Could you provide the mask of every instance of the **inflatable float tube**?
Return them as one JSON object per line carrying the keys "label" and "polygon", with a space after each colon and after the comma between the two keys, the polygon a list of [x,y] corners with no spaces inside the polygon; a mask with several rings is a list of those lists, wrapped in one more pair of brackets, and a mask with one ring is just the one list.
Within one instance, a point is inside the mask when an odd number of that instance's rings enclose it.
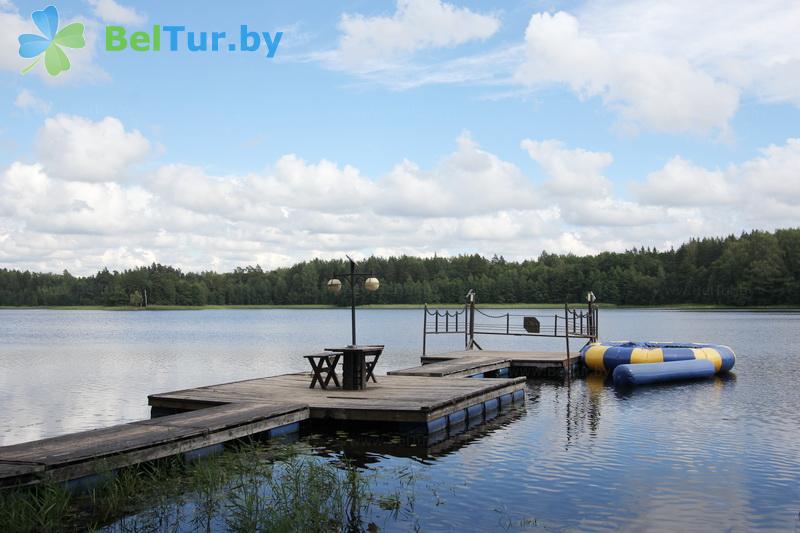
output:
{"label": "inflatable float tube", "polygon": [[626,342],[625,342],[588,343],[581,351],[581,356],[586,366],[593,370],[613,372],[616,367],[623,364],[664,363],[676,361],[697,360],[708,360],[712,362],[716,373],[722,373],[731,370],[735,363],[735,355],[731,348],[723,345],[687,343]]}
{"label": "inflatable float tube", "polygon": [[656,383],[708,378],[714,375],[716,371],[715,366],[711,360],[697,359],[695,360],[686,360],[661,363],[623,364],[616,367],[613,372],[613,382],[615,387],[624,388]]}

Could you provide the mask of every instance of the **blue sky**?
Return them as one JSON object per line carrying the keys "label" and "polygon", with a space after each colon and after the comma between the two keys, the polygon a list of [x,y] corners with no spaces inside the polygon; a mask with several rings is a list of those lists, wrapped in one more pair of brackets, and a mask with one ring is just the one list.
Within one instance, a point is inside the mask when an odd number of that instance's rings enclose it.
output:
{"label": "blue sky", "polygon": [[[0,52],[0,187],[0,265],[23,268],[91,272],[105,265],[122,268],[156,260],[193,268],[227,269],[256,262],[272,267],[315,256],[413,253],[418,254],[496,253],[516,258],[535,257],[543,250],[584,254],[642,245],[666,247],[697,236],[797,225],[796,208],[800,202],[800,148],[791,140],[800,136],[800,49],[796,30],[800,9],[791,2],[742,3],[626,1],[614,2],[443,2],[439,0],[401,0],[397,2],[168,2],[58,1],[62,25],[77,20],[86,25],[87,48],[67,51],[73,68],[53,79],[42,68],[22,76],[16,35],[36,31],[29,14],[45,3],[0,0],[0,22],[4,26]],[[112,23],[134,31],[175,23],[196,31],[238,33],[241,23],[256,31],[284,32],[275,58],[268,59],[260,52],[162,52],[104,51],[103,32]]]}

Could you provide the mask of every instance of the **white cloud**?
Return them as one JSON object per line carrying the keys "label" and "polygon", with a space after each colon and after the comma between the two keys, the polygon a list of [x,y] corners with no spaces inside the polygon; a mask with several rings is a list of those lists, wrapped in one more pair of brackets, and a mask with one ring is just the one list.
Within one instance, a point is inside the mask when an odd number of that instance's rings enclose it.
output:
{"label": "white cloud", "polygon": [[308,163],[294,154],[290,154],[281,157],[274,166],[271,173],[256,181],[255,188],[261,196],[268,198],[272,204],[291,209],[307,209],[338,213],[350,212],[355,209],[362,209],[377,197],[377,192],[372,182],[361,175],[359,170],[349,164],[341,168],[331,161],[323,160],[318,163]]}
{"label": "white cloud", "polygon": [[800,25],[800,3],[782,0],[765,0],[757,2],[738,0],[719,2],[712,0],[675,0],[668,2],[656,0],[599,0],[585,4],[577,13],[582,28],[613,50],[635,49],[646,53],[685,59],[696,68],[766,101],[800,103],[800,37],[797,30]]}
{"label": "white cloud", "polygon": [[118,3],[114,0],[87,0],[92,7],[95,15],[105,23],[134,25],[143,24],[147,20],[145,16],[139,13],[133,8],[124,6]]}
{"label": "white cloud", "polygon": [[540,167],[546,176],[543,186],[543,192],[547,195],[550,202],[560,207],[562,220],[569,224],[580,226],[640,226],[664,221],[664,214],[636,203],[614,198],[612,182],[602,173],[613,161],[612,154],[605,152],[595,152],[579,148],[569,148],[557,140],[537,141],[525,138],[520,145]]}
{"label": "white cloud", "polygon": [[704,168],[677,156],[673,158],[661,169],[648,175],[644,181],[631,184],[631,189],[639,201],[665,207],[686,207],[695,206],[707,209],[717,206],[726,207],[729,211],[757,224],[767,221],[779,221],[787,225],[796,225],[798,208],[800,208],[800,139],[790,137],[783,146],[772,145],[761,150],[761,155],[738,165],[731,165],[723,170]]}
{"label": "white cloud", "polygon": [[22,89],[17,95],[14,102],[14,105],[19,108],[25,110],[32,110],[42,114],[46,114],[50,111],[51,107],[50,103],[38,97],[30,91],[26,89]]}
{"label": "white cloud", "polygon": [[33,33],[34,25],[30,22],[21,17],[15,10],[10,9],[11,4],[5,4],[4,9],[0,10],[0,41],[0,69],[14,71],[18,72],[27,65],[26,60],[20,57],[18,53],[19,47],[18,36],[23,33]]}
{"label": "white cloud", "polygon": [[[609,153],[566,146],[557,140],[525,140],[520,144],[538,164],[545,178],[532,180],[515,165],[480,147],[467,133],[458,138],[456,149],[428,168],[404,159],[383,175],[366,176],[354,165],[304,160],[292,153],[279,158],[266,171],[232,175],[213,175],[197,165],[164,164],[139,173],[137,180],[129,180],[129,167],[145,155],[148,142],[113,117],[94,122],[85,118],[60,116],[45,122],[43,133],[62,139],[66,162],[53,161],[45,151],[38,163],[15,162],[0,172],[0,262],[13,268],[90,273],[104,266],[118,269],[158,261],[190,270],[230,270],[236,266],[258,263],[269,269],[312,257],[336,257],[350,251],[361,257],[373,253],[440,255],[475,252],[518,259],[536,257],[542,250],[583,254],[642,246],[666,247],[699,235],[723,235],[747,229],[796,225],[800,196],[800,139],[789,139],[785,144],[766,147],[756,158],[721,170],[707,169],[677,157],[630,187],[634,199],[615,191],[610,178],[613,158]],[[105,158],[107,153],[116,153],[114,162],[101,162],[102,174],[86,161]]]}
{"label": "white cloud", "polygon": [[634,183],[631,187],[633,191],[641,201],[652,204],[679,206],[696,206],[733,204],[738,198],[737,188],[726,173],[718,169],[708,170],[678,156],[674,156],[662,169],[647,175],[644,183]]}
{"label": "white cloud", "polygon": [[545,186],[554,195],[603,197],[609,195],[611,191],[611,182],[602,173],[613,161],[613,156],[606,152],[593,152],[582,149],[568,149],[560,141],[554,140],[537,141],[529,139],[521,141],[521,146],[542,168],[548,177]]}
{"label": "white cloud", "polygon": [[642,126],[670,132],[708,133],[714,130],[725,130],[738,105],[738,90],[732,86],[716,80],[681,57],[643,52],[631,42],[624,47],[613,48],[608,41],[597,39],[583,31],[577,18],[565,12],[559,12],[553,15],[543,13],[532,15],[525,35],[527,56],[515,75],[519,83],[536,88],[555,83],[564,83],[583,98],[599,96],[609,106],[619,111],[625,128],[634,129]]}
{"label": "white cloud", "polygon": [[47,172],[62,179],[92,182],[113,181],[121,178],[132,164],[141,161],[150,149],[150,142],[137,130],[127,132],[119,120],[109,116],[97,122],[78,116],[60,114],[46,120],[36,139],[36,149]]}
{"label": "white cloud", "polygon": [[342,33],[336,53],[329,58],[334,65],[348,70],[361,71],[382,70],[390,63],[407,61],[412,54],[422,49],[452,47],[476,40],[484,40],[494,35],[501,25],[496,15],[479,13],[438,0],[398,0],[395,13],[390,16],[379,16],[369,17],[359,14],[343,14],[338,27]]}
{"label": "white cloud", "polygon": [[500,20],[496,14],[480,14],[449,6],[438,1],[400,3],[392,16],[343,15],[340,24],[341,35],[337,50],[308,55],[332,68],[350,71],[368,82],[405,90],[427,84],[478,84],[506,94],[529,96],[552,85],[563,85],[583,99],[597,99],[619,117],[617,129],[630,133],[645,130],[726,137],[741,98],[755,98],[763,102],[800,103],[800,3],[781,0],[719,2],[712,0],[598,0],[583,3],[570,12],[532,13],[525,35],[516,36],[517,41],[466,53],[438,54],[414,54],[415,50],[452,46],[470,39],[482,41],[496,35]]}
{"label": "white cloud", "polygon": [[762,195],[780,203],[797,206],[800,202],[800,138],[790,138],[783,147],[772,145],[762,150],[762,156],[749,161],[741,166],[742,179],[748,188],[757,191]]}
{"label": "white cloud", "polygon": [[491,215],[473,216],[468,216],[461,220],[458,227],[458,234],[467,240],[491,241],[517,240],[526,233],[526,227],[533,221],[528,221],[512,212],[504,210]]}
{"label": "white cloud", "polygon": [[150,188],[171,204],[200,213],[225,215],[235,213],[243,208],[242,200],[248,198],[242,191],[241,181],[235,177],[228,179],[207,176],[202,168],[194,166],[175,164],[169,164],[158,168],[150,180]]}
{"label": "white cloud", "polygon": [[391,172],[380,180],[381,190],[377,199],[381,210],[390,214],[417,216],[447,216],[468,212],[479,214],[493,212],[502,209],[532,209],[537,207],[536,195],[531,183],[516,166],[482,149],[465,133],[458,138],[458,150],[444,158],[433,171],[424,171],[412,162],[406,161],[394,167]]}
{"label": "white cloud", "polygon": [[183,165],[167,165],[156,171],[150,181],[153,190],[177,205],[197,212],[223,214],[235,213],[238,217],[261,220],[284,218],[299,211],[336,215],[324,223],[332,229],[348,223],[347,214],[375,210],[384,215],[402,217],[447,216],[458,215],[467,209],[473,213],[490,213],[500,209],[530,209],[536,206],[535,195],[532,185],[517,167],[482,149],[465,133],[457,141],[457,150],[443,158],[434,169],[426,170],[407,160],[393,167],[386,175],[373,179],[363,176],[356,167],[349,165],[340,166],[327,160],[312,164],[292,154],[282,156],[266,173],[241,176],[215,177],[206,175],[202,168]]}
{"label": "white cloud", "polygon": [[68,182],[50,178],[39,164],[29,165],[15,162],[6,170],[0,183],[0,190],[3,194],[0,200],[0,215],[25,222],[27,229],[52,234],[100,234],[117,235],[122,232],[135,232],[147,229],[148,219],[153,220],[151,209],[154,199],[150,193],[137,186],[125,187],[116,183],[92,183]]}

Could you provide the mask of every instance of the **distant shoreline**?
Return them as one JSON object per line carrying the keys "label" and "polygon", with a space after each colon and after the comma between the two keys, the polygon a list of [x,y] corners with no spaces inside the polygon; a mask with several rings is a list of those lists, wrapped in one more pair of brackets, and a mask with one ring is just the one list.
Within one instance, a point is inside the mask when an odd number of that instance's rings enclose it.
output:
{"label": "distant shoreline", "polygon": [[[129,306],[0,306],[0,310],[57,310],[80,311],[196,311],[211,310],[255,310],[259,309],[268,310],[326,310],[337,309],[346,310],[350,307],[313,304],[296,304],[294,305],[217,305],[195,306],[165,305],[151,305],[146,308]],[[785,305],[737,307],[733,306],[705,304],[643,305],[631,305],[599,304],[601,309],[644,309],[648,310],[741,311],[800,311],[800,306],[789,306]],[[563,304],[509,304],[481,303],[480,307],[486,309],[549,309],[554,310],[563,309]],[[358,309],[383,309],[387,310],[404,309],[422,309],[424,304],[375,304],[359,306]],[[454,304],[429,304],[429,308],[452,309],[462,308],[464,304]],[[570,308],[579,308],[587,305],[582,303],[570,303]]]}

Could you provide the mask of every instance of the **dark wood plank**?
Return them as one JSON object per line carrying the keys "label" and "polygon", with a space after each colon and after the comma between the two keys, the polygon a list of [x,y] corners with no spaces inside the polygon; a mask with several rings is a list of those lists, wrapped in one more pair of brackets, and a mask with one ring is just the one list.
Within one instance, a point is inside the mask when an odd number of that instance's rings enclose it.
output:
{"label": "dark wood plank", "polygon": [[[429,354],[421,358],[422,363],[442,361],[474,356],[478,355],[488,357],[498,357],[512,360],[512,362],[559,362],[564,361],[568,358],[566,352],[535,351],[504,351],[482,350],[466,350],[462,351],[447,352],[440,354]],[[577,353],[572,354],[572,359],[576,359]]]}
{"label": "dark wood plank", "polygon": [[157,426],[145,426],[134,424],[116,426],[72,434],[4,447],[0,448],[0,461],[38,462],[47,465],[53,465],[73,462],[88,458],[123,452],[141,447],[178,439],[200,432],[197,428],[184,428]]}
{"label": "dark wood plank", "polygon": [[44,471],[45,466],[41,464],[31,463],[14,463],[0,462],[0,479],[12,477],[23,476],[29,475]]}
{"label": "dark wood plank", "polygon": [[[148,402],[153,406],[192,411],[143,421],[0,448],[0,485],[19,479],[37,480],[43,477],[52,480],[65,480],[185,452],[265,431],[272,428],[311,418],[345,420],[409,422],[424,423],[467,407],[524,388],[524,378],[502,379],[473,379],[458,377],[431,377],[427,375],[386,375],[363,390],[352,391],[333,388],[325,390],[308,388],[310,373],[297,373],[280,376],[245,380],[151,395]],[[508,365],[508,359],[488,353],[473,355],[471,359],[455,360],[442,365],[441,375],[463,372],[487,371],[495,365]]]}
{"label": "dark wood plank", "polygon": [[509,367],[511,364],[511,360],[503,357],[489,356],[465,356],[463,357],[441,361],[407,369],[391,371],[386,374],[391,375],[414,376],[442,377],[462,377],[496,370]]}
{"label": "dark wood plank", "polygon": [[257,402],[259,403],[233,403],[186,413],[182,413],[136,422],[132,424],[167,426],[195,428],[206,431],[217,431],[271,418],[283,414],[300,411],[307,409],[307,404],[275,403]]}
{"label": "dark wood plank", "polygon": [[415,422],[426,421],[430,412],[445,413],[458,409],[462,403],[483,401],[524,387],[524,378],[500,379],[438,378],[434,377],[389,375],[382,377],[378,384],[371,384],[364,390],[352,391],[331,388],[324,390],[307,388],[309,373],[285,375],[154,395],[150,397],[151,405],[162,407],[186,408],[212,401],[247,402],[288,397],[309,405],[312,418],[324,418],[373,421],[404,421]]}
{"label": "dark wood plank", "polygon": [[4,447],[0,447],[0,461],[10,461],[40,463],[49,466],[63,465],[154,446],[186,439],[211,432],[221,431],[264,420],[268,420],[286,413],[294,413],[307,409],[305,405],[297,404],[272,405],[268,404],[231,404],[189,413],[182,413],[159,418],[66,435]]}

